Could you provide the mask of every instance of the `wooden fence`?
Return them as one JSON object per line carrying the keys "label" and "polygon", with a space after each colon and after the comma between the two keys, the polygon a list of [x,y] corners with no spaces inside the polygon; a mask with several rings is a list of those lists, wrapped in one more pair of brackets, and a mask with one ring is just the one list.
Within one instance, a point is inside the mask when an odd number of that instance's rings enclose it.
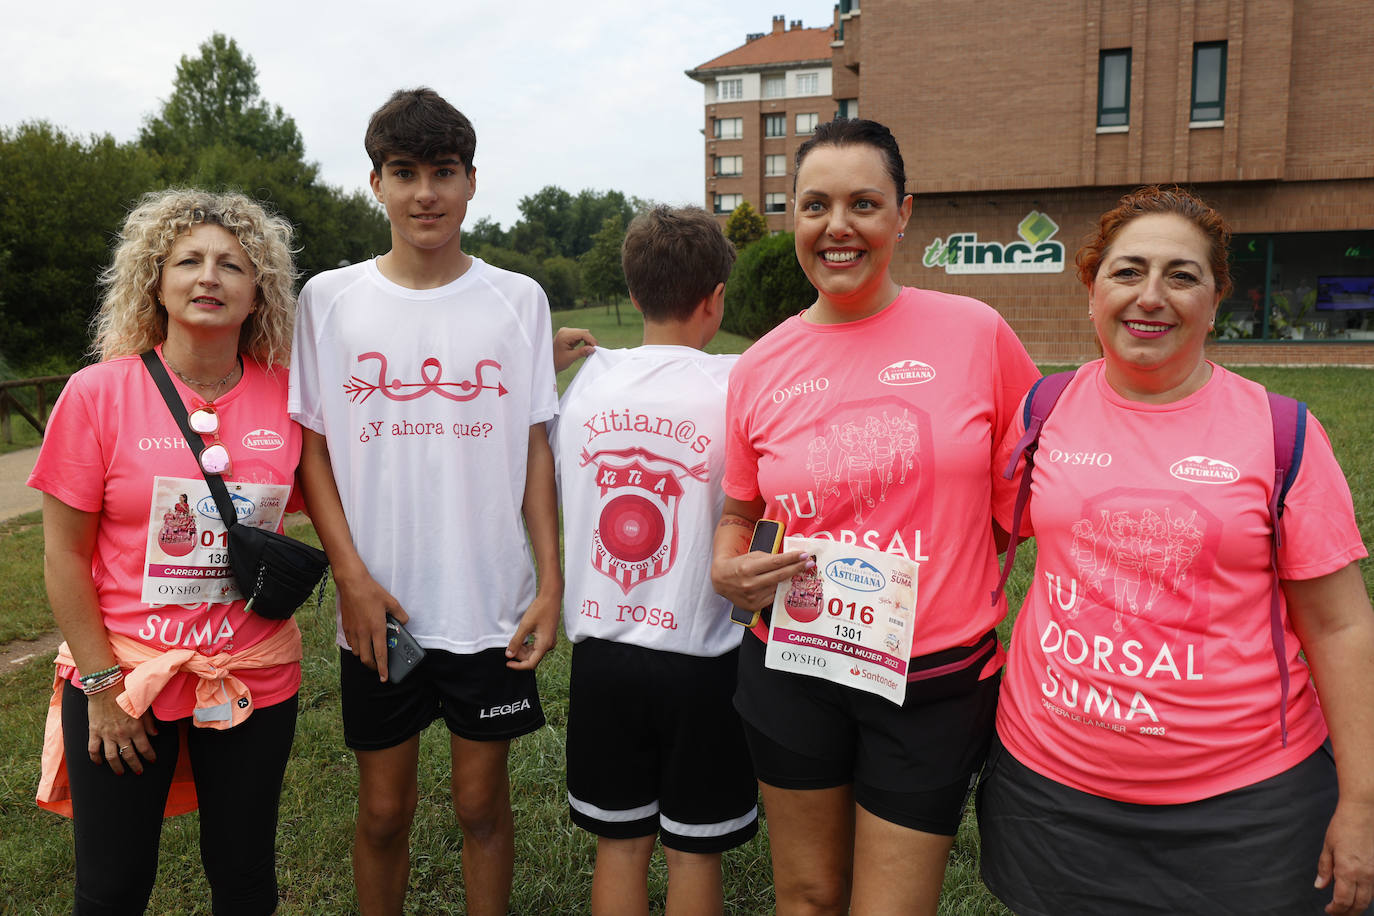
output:
{"label": "wooden fence", "polygon": [[[49,397],[50,389],[54,397],[69,378],[69,374],[4,381],[0,381],[0,437],[6,444],[13,443],[12,412],[16,413],[33,427],[42,436],[45,430],[49,409],[53,399]],[[15,395],[15,391],[31,387],[35,389],[35,409],[32,413]]]}

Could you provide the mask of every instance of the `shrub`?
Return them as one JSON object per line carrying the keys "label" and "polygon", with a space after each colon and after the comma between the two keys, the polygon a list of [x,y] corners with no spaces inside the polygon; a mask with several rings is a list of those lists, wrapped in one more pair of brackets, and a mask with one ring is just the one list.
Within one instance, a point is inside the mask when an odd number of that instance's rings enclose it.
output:
{"label": "shrub", "polygon": [[742,251],[726,287],[725,313],[722,326],[726,330],[751,338],[760,337],[788,317],[811,305],[815,301],[816,293],[797,261],[794,249],[794,236],[790,233],[782,233],[757,241]]}

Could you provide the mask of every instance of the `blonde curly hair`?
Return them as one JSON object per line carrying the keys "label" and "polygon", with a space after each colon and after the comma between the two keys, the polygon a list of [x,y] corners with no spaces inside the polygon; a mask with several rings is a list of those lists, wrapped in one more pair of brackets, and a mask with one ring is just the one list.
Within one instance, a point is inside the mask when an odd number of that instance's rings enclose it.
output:
{"label": "blonde curly hair", "polygon": [[267,367],[288,365],[294,322],[296,272],[291,245],[293,230],[288,220],[271,214],[259,203],[237,192],[218,194],[195,189],[174,188],[146,194],[130,212],[120,232],[112,263],[99,277],[105,292],[92,323],[94,338],[92,353],[100,361],[141,353],[166,340],[168,315],[158,301],[163,266],[176,239],[202,223],[219,225],[235,235],[253,265],[258,297],[258,308],[248,316],[240,330],[239,351]]}

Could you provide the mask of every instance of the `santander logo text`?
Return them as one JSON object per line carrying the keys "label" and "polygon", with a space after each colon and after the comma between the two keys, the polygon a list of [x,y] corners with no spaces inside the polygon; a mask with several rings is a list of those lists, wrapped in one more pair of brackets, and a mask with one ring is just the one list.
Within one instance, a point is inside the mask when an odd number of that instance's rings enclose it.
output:
{"label": "santander logo text", "polygon": [[896,362],[881,370],[878,377],[881,383],[893,386],[909,386],[922,384],[934,380],[936,373],[932,366],[919,361],[909,359]]}
{"label": "santander logo text", "polygon": [[1240,473],[1236,467],[1224,461],[1203,456],[1190,456],[1178,461],[1170,467],[1170,474],[1176,478],[1184,481],[1208,484],[1229,484],[1239,479]]}

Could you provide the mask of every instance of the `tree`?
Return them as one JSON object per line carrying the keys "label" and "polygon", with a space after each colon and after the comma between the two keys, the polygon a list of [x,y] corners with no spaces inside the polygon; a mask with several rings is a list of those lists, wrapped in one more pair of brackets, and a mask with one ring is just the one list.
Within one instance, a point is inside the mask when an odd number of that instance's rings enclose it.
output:
{"label": "tree", "polygon": [[270,205],[295,225],[299,247],[296,266],[306,276],[386,251],[391,237],[386,219],[370,196],[358,191],[348,194],[319,180],[317,163],[305,160],[303,141],[293,119],[260,97],[256,66],[232,39],[216,32],[199,47],[198,57],[181,57],[172,93],[158,114],[146,119],[138,144],[158,157],[161,180],[167,184],[188,184],[215,191],[236,190]]}
{"label": "tree", "polygon": [[614,305],[616,310],[617,324],[620,324],[619,298],[627,293],[621,258],[621,248],[625,234],[625,225],[619,214],[606,218],[593,240],[592,246],[581,258],[583,286],[588,295]]}
{"label": "tree", "polygon": [[768,227],[765,218],[746,201],[742,201],[731,213],[724,228],[724,233],[740,252],[750,245],[768,234]]}
{"label": "tree", "polygon": [[217,32],[199,46],[199,57],[182,56],[178,65],[173,92],[158,115],[147,119],[138,139],[141,145],[168,158],[215,146],[244,147],[263,157],[304,160],[304,143],[293,119],[260,98],[255,65],[251,57],[244,55],[233,39]]}
{"label": "tree", "polygon": [[119,144],[109,135],[76,138],[45,122],[29,122],[13,128],[0,128],[0,173],[6,177],[0,188],[0,250],[7,253],[0,283],[0,349],[14,371],[23,375],[76,369],[90,345],[88,325],[99,298],[98,276],[110,259],[112,238],[130,206],[141,194],[157,185],[155,160],[136,146]]}
{"label": "tree", "polygon": [[581,271],[577,261],[561,256],[554,256],[545,260],[542,265],[546,280],[545,290],[552,309],[570,309],[575,307],[582,285]]}
{"label": "tree", "polygon": [[740,254],[726,287],[723,329],[755,339],[770,330],[786,318],[815,302],[816,293],[797,261],[792,233],[782,233],[762,239],[751,245]]}

